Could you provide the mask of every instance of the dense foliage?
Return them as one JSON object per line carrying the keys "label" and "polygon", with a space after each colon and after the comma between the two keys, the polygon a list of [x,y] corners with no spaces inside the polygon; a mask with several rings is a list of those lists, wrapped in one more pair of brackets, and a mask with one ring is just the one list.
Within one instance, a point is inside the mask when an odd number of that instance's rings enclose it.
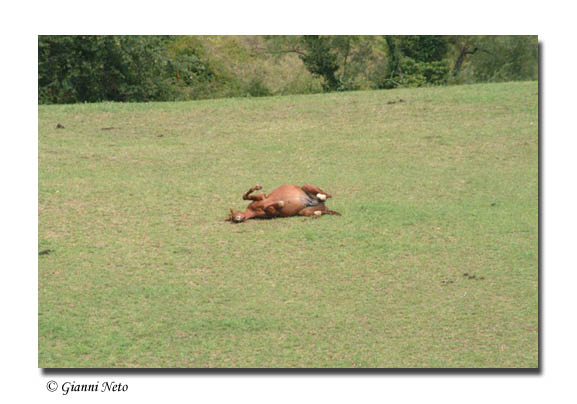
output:
{"label": "dense foliage", "polygon": [[170,99],[176,95],[170,76],[171,62],[164,52],[165,38],[157,36],[44,36],[39,38],[39,101],[45,103],[59,103],[92,102],[108,100],[115,101],[142,101]]}
{"label": "dense foliage", "polygon": [[430,86],[479,82],[533,80],[538,79],[538,44],[536,36],[329,36],[308,35],[304,36],[40,36],[38,42],[38,103],[64,103],[110,101],[182,100],[239,96],[259,96],[385,88]]}

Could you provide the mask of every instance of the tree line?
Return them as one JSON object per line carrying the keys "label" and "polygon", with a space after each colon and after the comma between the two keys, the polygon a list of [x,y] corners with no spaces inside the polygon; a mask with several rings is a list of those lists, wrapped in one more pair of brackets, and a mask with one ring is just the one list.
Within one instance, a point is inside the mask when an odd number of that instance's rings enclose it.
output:
{"label": "tree line", "polygon": [[447,85],[487,82],[533,80],[538,79],[538,40],[536,36],[449,36],[429,35],[399,36],[313,35],[291,36],[38,36],[38,102],[43,104],[112,101],[166,101],[247,96],[260,96]]}

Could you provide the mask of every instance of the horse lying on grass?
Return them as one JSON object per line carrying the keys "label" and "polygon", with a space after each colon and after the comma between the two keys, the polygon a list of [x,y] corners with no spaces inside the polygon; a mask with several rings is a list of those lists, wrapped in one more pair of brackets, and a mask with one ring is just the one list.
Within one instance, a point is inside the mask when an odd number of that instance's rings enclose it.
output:
{"label": "horse lying on grass", "polygon": [[332,196],[314,185],[304,185],[300,187],[293,185],[283,185],[275,189],[269,194],[255,194],[251,195],[252,192],[262,189],[261,185],[256,185],[243,195],[243,200],[252,200],[245,211],[235,211],[230,207],[230,216],[227,220],[235,223],[239,223],[254,218],[267,218],[297,216],[306,216],[319,217],[325,214],[341,216],[341,214],[335,211],[328,209],[325,205],[325,201]]}

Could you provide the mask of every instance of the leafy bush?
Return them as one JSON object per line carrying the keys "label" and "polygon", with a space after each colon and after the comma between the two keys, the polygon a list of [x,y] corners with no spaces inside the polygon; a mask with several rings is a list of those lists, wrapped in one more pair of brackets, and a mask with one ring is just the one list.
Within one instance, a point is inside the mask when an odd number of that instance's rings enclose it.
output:
{"label": "leafy bush", "polygon": [[419,87],[427,85],[443,85],[447,83],[447,80],[450,69],[445,61],[418,62],[411,58],[405,57],[401,64],[402,68],[402,72],[399,78],[400,83],[408,87]]}
{"label": "leafy bush", "polygon": [[265,85],[262,77],[253,77],[246,87],[246,96],[253,96],[257,97],[264,96],[268,96],[272,95],[269,89]]}
{"label": "leafy bush", "polygon": [[380,84],[380,88],[409,87],[418,87],[426,85],[443,85],[447,83],[450,70],[447,58],[449,47],[449,37],[443,36],[390,36],[386,38],[389,61],[387,68],[387,73]]}
{"label": "leafy bush", "polygon": [[445,58],[449,49],[449,37],[436,35],[421,35],[419,36],[406,36],[398,37],[399,47],[403,55],[416,61],[417,62],[428,62],[439,61]]}

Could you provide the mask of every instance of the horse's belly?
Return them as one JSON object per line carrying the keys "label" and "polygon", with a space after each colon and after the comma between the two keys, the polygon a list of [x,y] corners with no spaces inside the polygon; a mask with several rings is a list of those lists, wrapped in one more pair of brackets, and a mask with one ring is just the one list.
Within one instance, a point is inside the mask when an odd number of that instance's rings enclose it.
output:
{"label": "horse's belly", "polygon": [[280,210],[279,213],[282,216],[290,216],[297,215],[300,211],[306,207],[306,198],[302,197],[293,197],[291,198],[283,199],[284,205]]}
{"label": "horse's belly", "polygon": [[278,216],[293,216],[298,214],[303,209],[310,206],[315,206],[323,203],[313,198],[303,191],[300,187],[293,185],[284,185],[274,190],[267,198],[276,202],[280,201],[284,201],[284,206],[278,210]]}

